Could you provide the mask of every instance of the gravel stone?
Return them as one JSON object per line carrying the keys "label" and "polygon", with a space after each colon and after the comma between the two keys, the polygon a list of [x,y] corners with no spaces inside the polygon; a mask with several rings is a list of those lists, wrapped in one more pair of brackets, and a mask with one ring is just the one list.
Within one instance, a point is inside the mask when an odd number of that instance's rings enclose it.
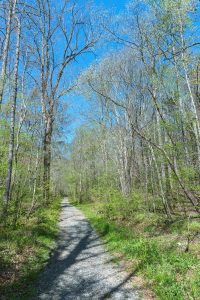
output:
{"label": "gravel stone", "polygon": [[133,287],[132,276],[123,271],[121,267],[112,262],[112,257],[107,252],[103,243],[82,213],[76,208],[69,204],[67,198],[63,198],[60,222],[60,231],[57,243],[57,248],[52,255],[49,262],[40,277],[38,284],[36,296],[32,299],[51,300],[92,299],[117,299],[121,300],[126,299],[136,300],[140,299],[138,290]]}

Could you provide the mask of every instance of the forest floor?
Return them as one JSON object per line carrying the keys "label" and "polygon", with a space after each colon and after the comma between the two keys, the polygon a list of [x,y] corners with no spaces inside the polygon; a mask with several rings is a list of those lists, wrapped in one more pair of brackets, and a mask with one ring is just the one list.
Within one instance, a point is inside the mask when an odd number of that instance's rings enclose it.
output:
{"label": "forest floor", "polygon": [[[59,224],[60,200],[56,200],[48,207],[39,209],[29,220],[21,219],[15,228],[12,226],[0,231],[0,300],[30,300],[35,295],[32,299],[121,299],[143,299],[148,300],[152,299],[169,300],[200,300],[200,252],[199,227],[199,219],[189,222],[181,219],[169,224],[160,220],[160,216],[134,212],[129,216],[130,208],[117,210],[112,209],[108,216],[105,212],[103,204],[95,202],[78,205],[79,209],[69,204],[65,198],[62,204],[62,210]],[[90,225],[89,220],[100,235],[100,239]],[[188,250],[188,237],[190,241]]]}
{"label": "forest floor", "polygon": [[122,267],[114,263],[112,257],[107,253],[105,244],[91,227],[89,222],[81,212],[76,208],[68,203],[66,197],[62,203],[62,211],[59,225],[60,229],[57,244],[57,248],[44,271],[41,275],[39,280],[37,293],[33,299],[52,299],[56,300],[67,299],[121,299],[128,299],[133,300],[140,299],[140,290],[133,286],[132,278],[134,272],[125,272]]}
{"label": "forest floor", "polygon": [[200,300],[200,236],[199,232],[200,226],[199,219],[191,220],[180,218],[171,223],[164,222],[161,216],[152,213],[146,214],[140,211],[135,211],[130,216],[130,211],[129,207],[124,212],[122,206],[119,211],[114,209],[107,214],[103,203],[95,202],[81,204],[77,206],[83,211],[102,238],[105,243],[107,248],[115,257],[115,261],[119,263],[123,263],[127,270],[133,273],[132,281],[143,291],[143,299],[149,299],[172,300]]}
{"label": "forest floor", "polygon": [[20,218],[17,223],[13,225],[13,221],[10,216],[8,225],[0,227],[0,300],[29,300],[35,289],[35,282],[44,266],[47,262],[50,254],[56,246],[56,239],[58,231],[58,220],[60,212],[60,198],[54,198],[54,200],[51,204],[38,207],[28,219],[25,215]]}

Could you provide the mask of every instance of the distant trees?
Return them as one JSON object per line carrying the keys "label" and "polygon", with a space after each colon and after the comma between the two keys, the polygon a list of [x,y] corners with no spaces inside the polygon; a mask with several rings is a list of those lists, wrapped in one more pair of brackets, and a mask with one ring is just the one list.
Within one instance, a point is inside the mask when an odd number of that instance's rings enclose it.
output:
{"label": "distant trees", "polygon": [[[102,144],[106,145],[102,154],[97,147],[95,157],[102,162],[95,165],[97,175],[104,173],[103,166],[104,157],[107,157],[110,176],[115,179],[116,185],[120,187],[122,193],[126,198],[138,190],[143,193],[145,210],[161,210],[170,218],[174,212],[199,212],[199,145],[199,102],[196,92],[198,84],[195,73],[198,68],[198,48],[199,44],[197,35],[193,32],[196,10],[195,2],[189,1],[155,1],[151,2],[143,1],[130,6],[126,15],[127,25],[122,27],[122,32],[112,29],[108,30],[114,40],[123,44],[123,49],[109,55],[83,73],[79,81],[81,93],[95,103],[97,107],[94,117],[98,123],[101,118],[100,127],[102,132],[106,132],[106,143],[99,139],[99,149]],[[93,144],[98,143],[94,134]],[[97,125],[93,125],[95,131]],[[85,135],[81,135],[83,141]],[[87,144],[87,140],[81,142]]]}
{"label": "distant trees", "polygon": [[52,141],[55,136],[54,132],[61,126],[58,111],[64,108],[63,97],[74,87],[76,74],[71,74],[71,70],[66,71],[77,58],[93,48],[99,37],[98,30],[93,26],[92,13],[92,8],[83,10],[76,1],[63,1],[59,4],[50,0],[35,0],[31,1],[3,0],[0,5],[0,15],[2,22],[0,34],[0,105],[1,108],[0,117],[0,190],[2,216],[7,220],[11,212],[11,219],[15,224],[22,213],[29,216],[37,206],[50,201],[50,194],[53,189],[51,181]]}

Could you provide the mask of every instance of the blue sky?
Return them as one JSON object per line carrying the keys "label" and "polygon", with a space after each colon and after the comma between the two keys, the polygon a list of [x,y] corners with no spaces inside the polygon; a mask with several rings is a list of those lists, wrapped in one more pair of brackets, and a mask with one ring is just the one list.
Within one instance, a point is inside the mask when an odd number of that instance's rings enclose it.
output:
{"label": "blue sky", "polygon": [[116,9],[117,13],[118,12],[124,8],[127,1],[123,0],[101,0],[99,1],[97,0],[95,1],[96,5],[102,5],[106,7],[107,8],[112,9],[112,8]]}
{"label": "blue sky", "polygon": [[[66,137],[67,142],[70,142],[73,138],[76,130],[80,125],[84,123],[85,118],[82,115],[82,113],[87,112],[88,104],[86,100],[82,97],[73,95],[69,95],[68,99],[69,105],[68,114],[70,115],[70,119],[72,120],[71,124],[66,130],[65,139]],[[126,4],[128,0],[94,0],[95,5],[106,9],[111,11],[113,15],[114,14],[118,14],[125,9]],[[102,49],[98,49],[95,53],[95,55],[91,54],[85,54],[83,57],[79,58],[78,63],[74,65],[73,69],[78,69],[78,73],[79,72],[85,69],[96,59],[98,59],[104,55],[104,51]],[[81,4],[84,6],[86,0],[80,0]]]}

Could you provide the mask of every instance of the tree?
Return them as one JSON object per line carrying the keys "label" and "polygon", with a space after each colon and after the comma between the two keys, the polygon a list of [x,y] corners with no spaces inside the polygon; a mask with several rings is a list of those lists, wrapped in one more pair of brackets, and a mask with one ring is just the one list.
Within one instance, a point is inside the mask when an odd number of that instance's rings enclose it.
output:
{"label": "tree", "polygon": [[[34,79],[39,89],[41,97],[41,101],[44,129],[43,138],[44,172],[43,176],[44,192],[44,198],[49,201],[50,181],[51,149],[54,119],[55,119],[56,107],[61,98],[71,89],[70,81],[68,87],[63,88],[60,84],[63,84],[63,76],[67,76],[66,69],[70,63],[74,61],[80,56],[92,49],[97,41],[98,37],[93,30],[89,16],[81,13],[78,6],[74,3],[68,1],[64,1],[61,7],[55,6],[49,0],[38,0],[36,2],[38,15],[38,21],[33,18],[30,22],[33,38],[32,43],[34,51],[33,55],[38,66],[38,71],[39,79]],[[57,54],[57,50],[59,47],[59,54]]]}
{"label": "tree", "polygon": [[[106,57],[83,73],[80,79],[80,89],[85,97],[90,98],[95,102],[97,98],[99,103],[110,122],[106,121],[103,125],[116,133],[115,152],[117,148],[118,158],[115,162],[119,165],[118,174],[121,189],[124,195],[129,195],[131,191],[144,186],[146,190],[145,201],[147,208],[155,207],[155,202],[152,197],[159,197],[166,215],[170,218],[174,208],[179,204],[185,206],[185,201],[190,203],[193,209],[199,211],[198,205],[199,199],[195,191],[191,191],[190,180],[196,181],[199,172],[198,163],[198,122],[197,105],[195,101],[195,95],[189,77],[192,68],[190,62],[186,63],[186,50],[190,49],[197,44],[188,40],[188,12],[194,9],[189,6],[190,2],[170,3],[166,1],[159,5],[155,2],[151,4],[145,2],[146,12],[133,8],[133,17],[128,20],[127,30],[123,30],[124,36],[111,29],[109,31],[116,41],[124,44],[124,49]],[[183,165],[186,159],[188,169],[195,174],[193,179],[188,179]],[[192,162],[188,154],[191,150],[194,154]],[[190,135],[185,129],[190,126]],[[177,199],[177,189],[181,195]],[[149,198],[154,202],[149,206]],[[153,193],[149,197],[149,191]]]}
{"label": "tree", "polygon": [[9,48],[10,44],[10,40],[11,30],[12,20],[15,13],[15,11],[17,0],[9,0],[8,2],[7,0],[6,6],[8,6],[8,14],[6,28],[5,38],[2,55],[2,62],[0,80],[0,111],[3,97],[4,89],[6,78],[6,71],[8,60]]}
{"label": "tree", "polygon": [[11,97],[11,111],[10,132],[9,146],[8,157],[8,164],[6,182],[6,188],[5,192],[4,201],[5,210],[7,210],[8,202],[10,200],[11,190],[11,184],[13,165],[14,154],[15,140],[15,127],[16,109],[16,105],[18,86],[18,71],[19,65],[20,49],[21,29],[21,22],[16,13],[14,13],[14,17],[16,22],[16,34],[17,36],[16,47],[15,62],[13,74],[13,85],[12,89],[13,89]]}

